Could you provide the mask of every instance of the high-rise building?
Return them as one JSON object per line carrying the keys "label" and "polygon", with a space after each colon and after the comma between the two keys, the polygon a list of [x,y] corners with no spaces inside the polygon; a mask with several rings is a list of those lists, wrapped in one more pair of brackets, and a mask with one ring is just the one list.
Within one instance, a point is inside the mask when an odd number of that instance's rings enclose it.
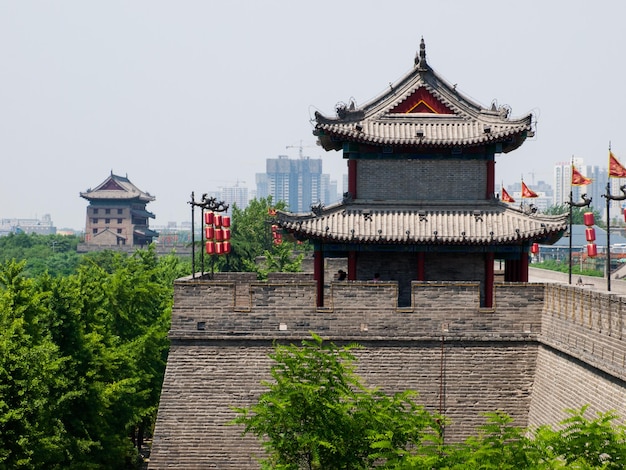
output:
{"label": "high-rise building", "polygon": [[322,174],[322,158],[302,157],[298,159],[291,159],[287,156],[282,155],[277,158],[267,158],[266,163],[266,173],[256,175],[257,197],[265,197],[272,196],[273,201],[285,201],[290,212],[309,212],[312,205],[320,203],[328,204],[337,200],[336,188],[334,196],[329,194],[332,187],[329,176]]}
{"label": "high-rise building", "polygon": [[577,157],[567,162],[559,162],[554,165],[554,183],[553,187],[554,193],[553,205],[566,205],[570,200],[570,190],[572,193],[572,197],[574,201],[579,201],[581,193],[582,194],[586,192],[580,189],[581,187],[571,185],[572,167],[571,168],[572,163],[576,168],[576,169],[582,172],[583,162],[582,158]]}
{"label": "high-rise building", "polygon": [[235,186],[227,187],[222,187],[221,190],[220,199],[229,205],[228,213],[232,212],[233,205],[236,205],[238,209],[245,209],[248,205],[249,201],[249,197],[248,188],[239,185],[238,181]]}
{"label": "high-rise building", "polygon": [[[584,170],[583,174],[587,177],[592,179],[592,183],[580,189],[581,194],[586,194],[592,198],[591,207],[600,213],[604,219],[606,216],[606,199],[601,196],[606,193],[606,186],[608,181],[609,181],[607,168],[605,168],[598,166],[587,165],[581,170]],[[613,204],[619,203],[618,201],[613,201]]]}

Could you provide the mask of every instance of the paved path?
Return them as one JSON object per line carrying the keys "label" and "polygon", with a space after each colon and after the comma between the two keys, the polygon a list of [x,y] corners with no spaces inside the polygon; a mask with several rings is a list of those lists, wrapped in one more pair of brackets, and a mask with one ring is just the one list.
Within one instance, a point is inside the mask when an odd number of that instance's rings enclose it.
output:
{"label": "paved path", "polygon": [[[529,282],[548,282],[568,284],[569,279],[569,275],[565,273],[529,267]],[[602,292],[609,293],[607,289],[607,279],[596,277],[572,275],[572,285],[576,287],[579,276],[583,281],[581,288],[591,289]],[[626,295],[626,281],[611,278],[611,289],[610,294]]]}

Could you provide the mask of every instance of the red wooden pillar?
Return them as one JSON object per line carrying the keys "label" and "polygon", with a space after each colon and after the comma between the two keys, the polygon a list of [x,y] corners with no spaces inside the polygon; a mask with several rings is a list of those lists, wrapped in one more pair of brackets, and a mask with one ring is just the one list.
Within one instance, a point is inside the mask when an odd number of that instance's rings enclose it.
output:
{"label": "red wooden pillar", "polygon": [[317,283],[317,288],[316,292],[317,296],[317,306],[321,308],[324,304],[324,258],[323,251],[320,249],[314,252],[314,279]]}
{"label": "red wooden pillar", "polygon": [[348,191],[351,195],[353,199],[357,199],[357,160],[351,159],[348,162]]}
{"label": "red wooden pillar", "polygon": [[519,269],[517,260],[505,260],[505,282],[518,282],[518,275]]}
{"label": "red wooden pillar", "polygon": [[489,308],[493,307],[494,281],[494,253],[486,253],[485,260],[485,282],[484,284],[485,288],[484,297],[485,307]]}
{"label": "red wooden pillar", "polygon": [[495,159],[491,158],[491,159],[487,161],[487,169],[486,174],[487,178],[486,185],[486,200],[490,200],[494,197],[495,189]]}
{"label": "red wooden pillar", "polygon": [[528,252],[524,251],[521,255],[521,259],[519,263],[519,282],[528,282],[529,270],[529,257]]}
{"label": "red wooden pillar", "polygon": [[348,271],[347,276],[348,280],[356,280],[357,265],[356,258],[356,252],[354,251],[349,251],[348,254]]}
{"label": "red wooden pillar", "polygon": [[417,255],[417,280],[420,281],[425,281],[425,252],[418,252]]}

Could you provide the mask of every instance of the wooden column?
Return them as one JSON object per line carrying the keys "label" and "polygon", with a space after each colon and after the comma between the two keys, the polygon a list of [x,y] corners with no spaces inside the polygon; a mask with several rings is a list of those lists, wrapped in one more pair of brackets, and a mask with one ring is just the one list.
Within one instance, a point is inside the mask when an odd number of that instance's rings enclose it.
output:
{"label": "wooden column", "polygon": [[521,259],[519,263],[519,282],[528,282],[529,270],[529,257],[528,252],[524,251],[521,255]]}
{"label": "wooden column", "polygon": [[420,281],[425,281],[425,252],[418,252],[417,255],[417,280]]}
{"label": "wooden column", "polygon": [[348,271],[347,276],[348,280],[356,280],[357,266],[356,257],[357,253],[354,251],[349,251],[348,254]]}
{"label": "wooden column", "polygon": [[348,162],[348,191],[352,196],[353,200],[357,198],[357,160],[350,159]]}
{"label": "wooden column", "polygon": [[517,278],[519,270],[518,264],[520,263],[516,260],[509,259],[505,261],[505,282],[517,282],[519,278]]}
{"label": "wooden column", "polygon": [[324,304],[324,256],[323,252],[321,248],[320,248],[314,252],[314,279],[317,283],[317,288],[316,292],[317,296],[317,306],[321,308]]}
{"label": "wooden column", "polygon": [[484,297],[484,305],[487,309],[493,307],[494,281],[494,253],[486,253],[485,260],[485,280],[484,284],[485,288]]}

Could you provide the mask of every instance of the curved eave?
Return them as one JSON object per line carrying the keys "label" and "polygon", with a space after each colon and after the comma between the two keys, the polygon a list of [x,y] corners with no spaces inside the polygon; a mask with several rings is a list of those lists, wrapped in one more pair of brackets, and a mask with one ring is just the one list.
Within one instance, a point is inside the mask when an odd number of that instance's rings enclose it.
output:
{"label": "curved eave", "polygon": [[345,206],[337,210],[319,215],[299,215],[280,212],[277,216],[278,224],[298,238],[310,239],[332,243],[363,244],[435,245],[471,245],[520,244],[532,242],[553,243],[561,237],[567,228],[567,216],[555,216],[528,215],[518,210],[498,204],[491,204],[479,208],[475,206],[442,208],[380,208],[361,206]]}
{"label": "curved eave", "polygon": [[506,153],[518,148],[532,132],[532,116],[529,115],[521,120],[505,124],[491,124],[483,122],[468,122],[460,120],[412,119],[405,119],[394,122],[384,121],[353,123],[334,122],[320,123],[316,125],[314,134],[318,136],[321,145],[327,150],[338,150],[342,148],[343,142],[354,142],[378,146],[389,146],[419,148],[468,147],[473,147],[491,144],[502,144],[502,151]]}
{"label": "curved eave", "polygon": [[123,192],[115,191],[104,191],[100,192],[81,192],[79,196],[90,201],[93,200],[103,201],[106,200],[121,200],[125,201],[136,200],[147,203],[155,200],[155,197],[143,194],[131,194]]}

